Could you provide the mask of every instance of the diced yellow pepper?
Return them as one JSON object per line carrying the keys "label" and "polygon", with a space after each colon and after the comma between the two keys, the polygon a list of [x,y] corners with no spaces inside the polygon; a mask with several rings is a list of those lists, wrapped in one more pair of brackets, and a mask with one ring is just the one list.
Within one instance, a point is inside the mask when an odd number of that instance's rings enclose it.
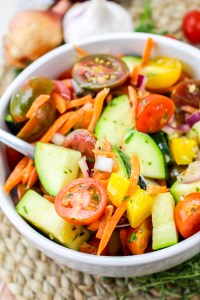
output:
{"label": "diced yellow pepper", "polygon": [[127,204],[127,216],[130,223],[131,227],[135,228],[139,226],[145,219],[151,215],[153,203],[153,198],[144,190],[137,186],[136,190],[129,200]]}
{"label": "diced yellow pepper", "polygon": [[192,139],[189,139],[185,137],[182,137],[178,138],[173,138],[171,141],[170,145],[171,153],[175,162],[179,165],[186,165],[192,162],[196,155],[197,155],[198,147],[196,141]]}
{"label": "diced yellow pepper", "polygon": [[109,180],[107,188],[107,190],[109,198],[111,201],[115,206],[119,206],[122,201],[123,201],[130,182],[128,179],[123,176],[116,173],[112,173]]}

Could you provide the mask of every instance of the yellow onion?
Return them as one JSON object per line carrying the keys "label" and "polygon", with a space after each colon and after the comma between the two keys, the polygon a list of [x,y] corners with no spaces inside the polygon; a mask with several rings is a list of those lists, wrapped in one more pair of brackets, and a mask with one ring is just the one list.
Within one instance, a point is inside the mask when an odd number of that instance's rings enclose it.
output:
{"label": "yellow onion", "polygon": [[26,10],[18,13],[14,16],[10,23],[8,32],[4,39],[4,50],[5,56],[10,63],[11,64],[16,67],[24,67],[30,62],[35,60],[47,52],[58,46],[62,43],[63,38],[62,31],[62,18],[64,14],[69,7],[69,2],[65,0],[61,0],[52,8],[48,11],[30,10]]}

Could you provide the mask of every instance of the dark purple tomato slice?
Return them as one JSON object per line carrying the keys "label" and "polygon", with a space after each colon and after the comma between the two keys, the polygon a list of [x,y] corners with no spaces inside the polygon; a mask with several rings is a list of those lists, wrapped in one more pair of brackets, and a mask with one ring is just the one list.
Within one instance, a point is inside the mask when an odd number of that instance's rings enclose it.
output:
{"label": "dark purple tomato slice", "polygon": [[103,54],[92,54],[94,55],[89,55],[82,58],[75,63],[72,70],[72,76],[74,80],[78,83],[81,88],[98,91],[103,88],[112,88],[121,85],[125,82],[129,75],[129,71],[125,63],[121,59],[111,55]]}
{"label": "dark purple tomato slice", "polygon": [[189,79],[185,79],[177,84],[173,90],[171,97],[177,107],[188,105],[192,106],[196,108],[199,108],[200,94],[200,80]]}

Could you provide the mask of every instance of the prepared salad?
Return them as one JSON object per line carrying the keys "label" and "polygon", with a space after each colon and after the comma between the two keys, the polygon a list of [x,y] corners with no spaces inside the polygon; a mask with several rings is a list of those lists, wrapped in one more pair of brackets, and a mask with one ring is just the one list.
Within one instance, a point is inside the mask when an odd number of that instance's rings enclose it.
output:
{"label": "prepared salad", "polygon": [[54,80],[44,77],[29,78],[11,98],[8,114],[4,120],[13,134],[35,146],[34,160],[21,154],[10,148],[6,148],[7,159],[11,172],[5,183],[4,188],[7,193],[12,192],[18,214],[37,230],[56,242],[71,249],[89,254],[114,256],[143,254],[174,245],[200,231],[200,155],[199,151],[200,137],[200,80],[195,79],[183,69],[182,62],[172,57],[150,57],[155,42],[149,37],[141,57],[100,53],[96,54],[87,54],[84,49],[76,48],[78,58],[71,68]]}

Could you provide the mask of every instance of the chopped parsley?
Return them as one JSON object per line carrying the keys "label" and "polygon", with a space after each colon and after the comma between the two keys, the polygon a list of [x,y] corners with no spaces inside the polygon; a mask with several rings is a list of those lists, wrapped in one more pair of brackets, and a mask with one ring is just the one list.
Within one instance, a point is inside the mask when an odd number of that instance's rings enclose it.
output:
{"label": "chopped parsley", "polygon": [[93,199],[97,201],[99,200],[99,196],[100,195],[96,194],[92,196],[92,200]]}
{"label": "chopped parsley", "polygon": [[23,206],[23,209],[26,214],[28,214],[28,211],[26,206]]}
{"label": "chopped parsley", "polygon": [[131,235],[129,240],[127,241],[130,243],[137,240],[137,235],[134,231]]}

